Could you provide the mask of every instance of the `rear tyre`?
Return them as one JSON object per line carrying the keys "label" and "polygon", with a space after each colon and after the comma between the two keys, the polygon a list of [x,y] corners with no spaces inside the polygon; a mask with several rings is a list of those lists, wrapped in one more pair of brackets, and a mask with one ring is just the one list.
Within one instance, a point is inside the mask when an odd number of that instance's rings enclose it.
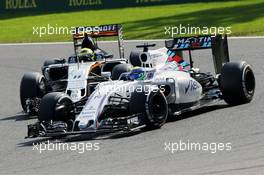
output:
{"label": "rear tyre", "polygon": [[241,61],[237,62],[229,62],[224,65],[221,71],[220,82],[220,89],[223,95],[223,98],[228,104],[233,105],[237,105],[247,103],[251,101],[254,95],[255,89],[255,78],[251,66],[244,61]]}
{"label": "rear tyre", "polygon": [[70,120],[74,118],[73,111],[73,103],[69,96],[67,94],[60,92],[53,92],[44,96],[41,101],[38,116],[39,121],[65,121],[65,122]]}
{"label": "rear tyre", "polygon": [[129,66],[126,64],[119,64],[115,66],[114,67],[112,71],[112,80],[118,80],[121,74],[125,73],[129,71]]}
{"label": "rear tyre", "polygon": [[29,106],[29,109],[27,109],[28,107],[26,103],[27,100],[29,99],[34,100],[37,98],[42,98],[43,96],[46,92],[46,85],[44,76],[39,73],[35,72],[29,72],[31,73],[26,73],[22,78],[20,85],[20,97],[21,105],[24,111],[27,112],[28,112],[29,115],[35,115],[37,112],[36,106]]}
{"label": "rear tyre", "polygon": [[143,113],[146,117],[146,121],[147,129],[157,129],[159,128],[166,122],[168,114],[168,106],[167,101],[163,93],[159,91],[152,91],[147,95],[143,92],[132,92],[131,97],[129,105],[130,113],[133,114]]}

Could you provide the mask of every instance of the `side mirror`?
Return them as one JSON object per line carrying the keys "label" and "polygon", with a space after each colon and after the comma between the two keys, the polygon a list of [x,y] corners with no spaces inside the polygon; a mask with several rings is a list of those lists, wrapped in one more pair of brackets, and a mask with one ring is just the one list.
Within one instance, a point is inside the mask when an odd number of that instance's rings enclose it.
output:
{"label": "side mirror", "polygon": [[174,45],[174,40],[166,40],[165,43],[165,47],[169,49],[172,49]]}

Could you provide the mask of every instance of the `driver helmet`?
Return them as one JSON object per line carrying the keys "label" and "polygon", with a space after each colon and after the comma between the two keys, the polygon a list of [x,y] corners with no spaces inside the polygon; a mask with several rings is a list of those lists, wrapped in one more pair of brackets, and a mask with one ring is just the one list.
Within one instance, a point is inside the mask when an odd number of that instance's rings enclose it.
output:
{"label": "driver helmet", "polygon": [[146,78],[146,73],[144,69],[145,68],[138,67],[134,67],[136,68],[133,68],[129,74],[129,78],[132,80],[145,80]]}
{"label": "driver helmet", "polygon": [[95,55],[93,51],[91,49],[87,48],[82,48],[79,53],[78,57],[80,58],[80,61],[85,61],[83,62],[88,61],[95,61]]}
{"label": "driver helmet", "polygon": [[84,33],[84,38],[81,45],[82,48],[88,48],[94,51],[98,48],[97,47],[92,38],[86,33]]}

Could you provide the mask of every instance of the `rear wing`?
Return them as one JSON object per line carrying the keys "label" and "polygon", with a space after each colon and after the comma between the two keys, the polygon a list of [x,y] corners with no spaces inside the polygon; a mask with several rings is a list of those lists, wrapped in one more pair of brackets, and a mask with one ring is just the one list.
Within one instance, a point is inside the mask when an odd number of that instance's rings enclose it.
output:
{"label": "rear wing", "polygon": [[169,50],[178,51],[181,53],[181,51],[187,50],[189,51],[190,55],[190,63],[192,66],[191,54],[190,52],[193,50],[207,49],[211,49],[212,51],[214,65],[216,74],[218,74],[221,72],[222,66],[224,63],[229,62],[229,53],[228,46],[227,35],[221,36],[223,35],[215,35],[217,36],[209,35],[200,35],[202,36],[183,37],[173,38],[175,39],[165,41],[165,45]]}
{"label": "rear wing", "polygon": [[78,53],[79,49],[80,51],[82,41],[84,38],[85,34],[89,35],[90,37],[94,39],[96,46],[97,44],[97,39],[103,37],[117,37],[118,42],[119,54],[120,58],[124,58],[124,47],[123,38],[122,25],[118,24],[109,24],[111,25],[92,26],[80,27],[76,27],[73,35],[74,49],[75,53]]}

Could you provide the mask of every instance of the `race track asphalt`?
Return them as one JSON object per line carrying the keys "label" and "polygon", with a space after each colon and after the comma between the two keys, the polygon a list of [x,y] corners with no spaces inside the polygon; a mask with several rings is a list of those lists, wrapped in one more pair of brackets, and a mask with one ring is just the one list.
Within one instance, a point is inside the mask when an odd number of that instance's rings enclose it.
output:
{"label": "race track asphalt", "polygon": [[[233,39],[229,41],[230,55],[231,60],[244,60],[251,64],[254,70],[257,84],[255,96],[251,103],[239,106],[229,107],[222,103],[216,106],[197,111],[169,121],[161,129],[138,133],[128,136],[109,138],[100,138],[93,140],[86,138],[64,140],[69,144],[98,143],[100,150],[86,151],[82,154],[77,151],[66,151],[58,150],[38,152],[32,145],[43,141],[47,143],[47,140],[33,139],[24,139],[27,131],[27,124],[34,123],[36,119],[27,117],[20,113],[19,86],[22,75],[29,71],[40,71],[40,67],[46,58],[59,57],[65,58],[73,52],[72,44],[32,45],[0,45],[0,52],[0,158],[0,174],[23,174],[28,175],[39,174],[61,174],[116,175],[120,174],[129,175],[136,174],[145,175],[206,175],[216,174],[231,175],[235,174],[240,175],[264,175],[264,70],[264,56],[263,51],[264,39]],[[175,143],[174,147],[180,142],[200,143],[231,143],[231,150],[212,152],[214,151],[173,151],[165,150],[165,143]],[[210,51],[194,51],[194,57],[195,65],[206,71],[212,71],[212,62]],[[137,43],[130,42],[125,44],[127,57],[129,51],[134,50]],[[110,43],[102,44],[102,48],[111,51],[116,54],[116,48]],[[159,47],[163,46],[163,42],[157,42]],[[59,143],[53,139],[52,143]]]}

